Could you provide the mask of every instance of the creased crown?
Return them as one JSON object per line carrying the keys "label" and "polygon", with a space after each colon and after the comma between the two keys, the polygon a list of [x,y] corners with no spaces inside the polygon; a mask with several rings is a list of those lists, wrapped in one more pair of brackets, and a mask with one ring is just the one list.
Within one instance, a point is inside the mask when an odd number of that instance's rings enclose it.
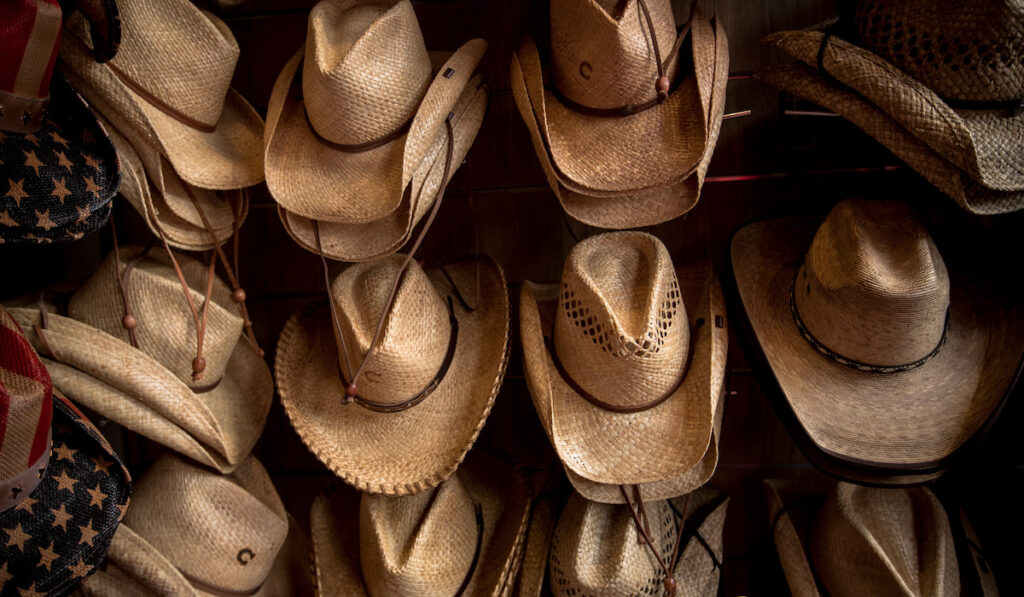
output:
{"label": "creased crown", "polygon": [[1024,4],[1017,0],[998,0],[983,2],[971,0],[861,0],[856,3],[853,22],[857,35],[865,47],[925,84],[942,97],[975,101],[1007,101],[1024,97]]}
{"label": "creased crown", "polygon": [[868,365],[893,366],[913,363],[927,356],[938,346],[943,336],[950,293],[950,282],[945,265],[927,230],[908,206],[894,201],[845,200],[835,206],[817,232],[795,281],[793,290],[799,315],[809,332],[830,350],[842,356]]}
{"label": "creased crown", "polygon": [[454,476],[433,490],[403,497],[391,497],[380,494],[363,494],[360,511],[360,558],[364,582],[370,594],[376,597],[391,595],[454,595],[472,570],[479,534],[474,503],[458,477]]}
{"label": "creased crown", "polygon": [[[167,256],[152,250],[149,255],[141,259],[124,277],[124,284],[131,310],[137,322],[135,334],[140,350],[154,358],[186,384],[194,388],[208,387],[218,382],[224,374],[233,351],[241,337],[243,322],[231,297],[231,290],[215,275],[207,316],[202,355],[206,362],[202,378],[194,381],[192,377],[192,362],[197,353],[197,333],[195,321],[180,282]],[[129,343],[131,337],[123,325],[125,313],[117,276],[142,249],[125,247],[121,249],[121,263],[111,253],[81,288],[72,296],[68,309],[69,316]],[[208,266],[179,253],[177,258],[189,287],[194,305],[201,311],[206,298]]]}
{"label": "creased crown", "polygon": [[412,118],[431,81],[431,64],[415,13],[409,0],[322,0],[312,9],[309,19],[302,76],[303,98],[310,123],[319,135],[335,143],[358,144],[376,140],[398,129]]}
{"label": "creased crown", "polygon": [[[240,52],[236,41],[227,25],[211,13],[202,11],[186,0],[118,0],[121,22],[122,38],[117,54],[108,63],[114,72],[122,74],[147,95],[167,105],[179,114],[214,128],[220,119],[226,95]],[[67,26],[74,36],[91,49],[92,42],[87,21],[80,15],[72,15]]]}
{"label": "creased crown", "polygon": [[665,246],[654,236],[637,232],[612,232],[591,237],[577,244],[569,254],[563,271],[558,310],[554,322],[554,348],[567,373],[587,392],[607,403],[624,407],[648,403],[671,390],[679,380],[686,362],[690,335],[688,319],[671,259]]}
{"label": "creased crown", "polygon": [[928,488],[894,489],[871,488],[840,482],[825,502],[815,522],[811,539],[811,554],[815,570],[830,594],[841,597],[870,594],[912,597],[951,597],[960,595],[959,574],[950,526],[942,505]]}
{"label": "creased crown", "polygon": [[[552,0],[550,8],[552,81],[561,93],[575,102],[595,108],[615,108],[629,104],[639,104],[655,98],[658,72],[651,32],[636,0]],[[676,30],[671,4],[668,0],[648,0],[648,5],[662,61],[667,59],[675,42]],[[670,80],[675,80],[680,60],[674,60],[665,74]]]}
{"label": "creased crown", "polygon": [[135,487],[130,508],[125,516],[124,523],[151,544],[188,578],[197,579],[204,584],[235,591],[256,590],[266,579],[288,534],[288,523],[284,507],[266,471],[255,457],[249,456],[231,475],[223,475],[167,454],[151,466]]}
{"label": "creased crown", "polygon": [[[358,382],[359,394],[373,401],[392,404],[406,401],[424,389],[436,376],[446,356],[451,332],[448,308],[424,271],[414,260],[404,274],[391,310],[387,316],[379,344],[369,359]],[[378,262],[355,264],[344,271],[332,282],[332,295],[338,313],[346,350],[352,367],[357,367],[368,350],[396,275],[405,256],[396,254]],[[339,349],[338,362],[345,375],[351,375],[345,356]]]}

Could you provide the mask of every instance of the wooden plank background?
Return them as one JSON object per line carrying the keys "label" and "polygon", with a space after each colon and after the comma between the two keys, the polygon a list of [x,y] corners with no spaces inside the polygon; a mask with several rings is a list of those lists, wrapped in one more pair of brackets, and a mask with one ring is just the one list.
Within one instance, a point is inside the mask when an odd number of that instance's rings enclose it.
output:
{"label": "wooden plank background", "polygon": [[[721,268],[733,229],[751,219],[800,213],[826,213],[835,202],[846,197],[897,197],[908,201],[924,214],[948,260],[1001,269],[1019,280],[1024,244],[1015,232],[1024,224],[1022,215],[983,218],[963,212],[855,127],[838,118],[782,116],[779,108],[793,101],[748,77],[729,81],[726,111],[752,110],[752,116],[725,121],[699,205],[684,218],[647,229],[665,242],[676,262],[710,257]],[[429,260],[468,254],[477,250],[492,254],[506,270],[514,297],[521,280],[556,281],[573,241],[556,200],[548,188],[509,90],[509,59],[522,36],[531,35],[544,45],[547,0],[421,0],[414,3],[429,50],[453,50],[472,37],[485,37],[491,45],[481,67],[492,88],[489,112],[475,144],[452,182],[437,221],[419,255]],[[732,496],[726,526],[724,579],[726,595],[777,595],[787,593],[770,539],[760,479],[819,477],[805,461],[776,418],[734,341],[730,346],[726,404],[719,469],[712,482]],[[1014,435],[1022,419],[1018,395],[978,455],[941,482],[939,491],[968,505],[1005,594],[1021,594],[1014,556],[1020,554],[1022,449]],[[323,291],[318,258],[295,245],[284,231],[264,185],[252,189],[253,205],[241,233],[243,282],[259,340],[271,363],[278,333],[289,316]],[[234,32],[242,52],[233,84],[262,114],[278,71],[303,42],[311,0],[253,0],[218,10]],[[702,11],[719,18],[729,36],[731,72],[738,76],[787,58],[757,42],[772,31],[809,26],[836,14],[834,0],[700,0]],[[111,247],[108,233],[99,233],[67,247],[0,247],[0,263],[5,273],[0,299],[10,298],[50,284],[84,279]],[[333,478],[296,437],[276,400],[256,453],[270,471],[289,510],[305,524],[311,498]],[[480,441],[505,447],[539,466],[550,466],[554,456],[533,410],[524,381],[517,346],[506,382]],[[129,462],[137,474],[155,454],[154,447],[107,426],[130,449]],[[128,206],[115,211],[121,233],[140,242],[148,238],[143,224]],[[572,222],[572,233],[581,238],[598,230]],[[674,0],[678,19],[686,18],[689,1]],[[732,181],[715,181],[722,176],[776,175]]]}

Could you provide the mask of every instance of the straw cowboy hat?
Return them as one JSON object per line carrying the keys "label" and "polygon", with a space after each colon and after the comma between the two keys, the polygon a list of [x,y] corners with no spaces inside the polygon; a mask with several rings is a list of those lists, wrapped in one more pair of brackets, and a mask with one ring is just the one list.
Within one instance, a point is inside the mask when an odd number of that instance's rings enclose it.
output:
{"label": "straw cowboy hat", "polygon": [[587,481],[615,485],[645,484],[673,479],[695,468],[708,451],[724,375],[727,341],[724,303],[713,271],[708,263],[692,263],[675,270],[665,245],[651,235],[635,232],[615,232],[595,236],[578,243],[567,257],[557,301],[542,313],[532,285],[524,285],[520,305],[520,325],[527,381],[537,410],[552,443],[566,468]]}
{"label": "straw cowboy hat", "polygon": [[510,595],[518,570],[530,505],[528,482],[514,460],[500,453],[476,449],[456,474],[432,490],[409,496],[394,497],[356,492],[344,487],[323,494],[314,501],[310,515],[314,567],[318,594],[354,596],[381,595],[407,596],[418,595],[490,596]]}
{"label": "straw cowboy hat", "polygon": [[280,597],[312,594],[312,579],[309,567],[309,543],[285,509],[266,471],[255,457],[249,456],[231,475],[222,475],[167,454],[153,464],[136,486],[132,504],[114,538],[104,566],[82,584],[83,595],[112,596],[144,595],[161,596],[192,596],[257,595],[263,597]]}
{"label": "straw cowboy hat", "polygon": [[544,582],[547,576],[547,567],[551,542],[557,521],[559,501],[553,492],[536,498],[531,508],[523,549],[522,561],[514,592],[517,597],[538,597],[543,594],[551,594],[543,592]]}
{"label": "straw cowboy hat", "polygon": [[[873,488],[840,482],[828,492],[786,481],[764,480],[773,537],[787,582],[794,597],[885,595],[912,597],[958,596],[962,594],[998,595],[990,569],[973,546],[971,561],[958,561],[956,536],[962,544],[977,540],[964,516],[956,523],[958,533],[954,533],[943,505],[927,487],[905,489]],[[970,567],[975,568],[971,573],[963,574]],[[976,584],[977,591],[968,589]]]}
{"label": "straw cowboy hat", "polygon": [[[132,143],[114,127],[100,117],[115,147],[122,166],[122,182],[120,193],[143,218],[154,235],[164,237],[170,246],[183,250],[198,251],[212,249],[215,243],[223,243],[235,233],[247,216],[249,204],[247,192],[240,190],[223,191],[223,196],[215,191],[193,187],[179,178],[168,161],[151,147],[139,142]],[[144,163],[153,163],[158,173],[151,181]],[[153,161],[143,160],[136,148],[140,147]]]}
{"label": "straw cowboy hat", "polygon": [[10,315],[0,306],[0,590],[11,595],[65,594],[102,561],[127,506],[132,483],[129,474],[102,435],[67,399],[54,391],[45,367]]}
{"label": "straw cowboy hat", "polygon": [[[229,473],[249,454],[262,431],[274,392],[270,372],[256,348],[242,336],[243,323],[227,286],[205,265],[184,256],[177,258],[193,304],[206,306],[201,355],[197,355],[197,330],[175,270],[165,254],[126,247],[106,259],[87,282],[72,295],[66,316],[50,313],[44,317],[38,306],[11,310],[47,363],[56,386],[75,400],[100,415],[207,466]],[[196,379],[195,364],[201,359],[205,365],[200,378]]]}
{"label": "straw cowboy hat", "polygon": [[[765,40],[818,70],[832,86],[851,90],[885,113],[984,189],[994,192],[992,200],[974,203],[969,195],[960,204],[976,213],[1003,213],[1024,207],[1024,150],[1018,140],[1024,131],[1024,64],[1018,47],[1024,42],[1024,8],[1015,0],[975,3],[964,0],[940,3],[933,0],[862,0],[849,6],[838,22],[807,30],[782,32],[771,35]],[[939,178],[935,172],[924,172],[926,179]]]}
{"label": "straw cowboy hat", "polygon": [[90,38],[83,18],[76,13],[68,19],[60,54],[62,71],[97,111],[129,138],[140,138],[157,149],[184,182],[200,188],[225,190],[251,186],[264,180],[261,136],[264,124],[253,108],[229,86],[240,51],[227,25],[214,15],[200,10],[186,0],[118,0],[122,27],[122,40],[116,56],[101,65],[92,60]]}
{"label": "straw cowboy hat", "polygon": [[625,228],[656,224],[680,216],[695,205],[721,124],[728,71],[728,43],[718,22],[709,22],[694,6],[687,26],[676,36],[671,6],[667,1],[630,0],[619,12],[591,0],[562,0],[551,4],[551,87],[545,89],[543,69],[535,42],[526,40],[512,59],[511,75],[514,97],[551,186],[569,214],[590,225],[609,228]]}
{"label": "straw cowboy hat", "polygon": [[738,230],[731,243],[731,259],[738,297],[751,331],[754,362],[766,360],[768,379],[775,379],[782,411],[791,411],[798,424],[791,428],[832,461],[894,476],[922,474],[947,466],[956,452],[991,423],[1018,375],[1024,349],[1019,340],[1024,331],[1019,309],[1002,294],[948,267],[925,228],[908,206],[894,201],[847,200],[839,202],[825,219],[802,217],[757,222]]}
{"label": "straw cowboy hat", "polygon": [[110,202],[117,190],[120,179],[117,156],[105,132],[77,92],[53,68],[60,37],[62,12],[56,0],[13,0],[0,6],[0,55],[10,62],[0,75],[0,243],[49,243],[74,241],[104,225],[111,211]]}
{"label": "straw cowboy hat", "polygon": [[[413,8],[408,0],[371,3],[364,0],[322,0],[310,12],[306,42],[279,75],[269,103],[265,141],[268,188],[282,208],[285,225],[303,246],[315,251],[311,219],[324,223],[324,254],[343,260],[367,260],[398,249],[415,223],[435,200],[435,195],[457,168],[475,137],[486,107],[487,89],[473,73],[488,44],[480,39],[471,40],[437,63],[434,72]],[[455,149],[456,159],[444,160],[448,145]]]}
{"label": "straw cowboy hat", "polygon": [[[333,472],[362,491],[401,495],[430,489],[451,475],[474,443],[490,411],[504,375],[508,356],[509,303],[505,277],[498,263],[487,257],[426,270],[413,260],[395,288],[391,286],[404,256],[394,255],[376,263],[352,265],[332,279],[329,293],[338,322],[332,326],[332,306],[321,300],[311,304],[288,320],[279,339],[275,366],[278,388],[284,409],[304,444]],[[353,363],[362,359],[366,372],[356,388]],[[370,338],[379,335],[379,346]],[[390,296],[395,302],[387,309]]]}
{"label": "straw cowboy hat", "polygon": [[657,551],[656,557],[636,525],[636,512],[631,513],[630,506],[601,504],[585,500],[578,493],[572,496],[561,514],[552,541],[549,568],[550,587],[555,596],[590,595],[597,597],[635,595],[657,595],[704,596],[715,594],[719,587],[723,554],[722,533],[729,499],[713,489],[706,487],[684,497],[646,503],[642,510],[645,514],[642,527]]}

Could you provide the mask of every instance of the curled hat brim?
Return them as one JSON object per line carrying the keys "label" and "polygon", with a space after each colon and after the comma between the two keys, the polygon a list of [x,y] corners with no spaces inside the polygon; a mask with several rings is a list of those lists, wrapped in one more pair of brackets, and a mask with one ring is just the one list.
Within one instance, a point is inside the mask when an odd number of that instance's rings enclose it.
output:
{"label": "curled hat brim", "polygon": [[487,46],[483,39],[473,39],[462,45],[438,69],[420,104],[407,132],[379,147],[360,152],[344,152],[321,140],[312,128],[305,112],[301,79],[297,75],[306,49],[300,49],[287,63],[277,79],[268,104],[267,123],[264,136],[267,183],[273,197],[288,212],[310,219],[336,223],[357,224],[378,221],[399,209],[405,188],[439,135],[443,136],[444,121],[464,92]]}
{"label": "curled hat brim", "polygon": [[672,396],[656,407],[636,413],[613,413],[599,408],[577,394],[559,374],[544,340],[550,333],[556,301],[537,296],[537,285],[524,284],[520,302],[520,324],[526,375],[530,392],[539,413],[550,412],[549,426],[545,425],[549,438],[566,468],[586,480],[602,484],[625,485],[659,482],[682,475],[693,469],[707,452],[712,435],[716,405],[724,380],[727,339],[724,304],[718,283],[708,262],[694,262],[678,268],[677,275],[691,330],[699,319],[705,323],[694,330],[693,353],[684,381]]}
{"label": "curled hat brim", "polygon": [[231,472],[251,451],[263,429],[273,395],[273,382],[269,370],[253,345],[241,336],[231,355],[220,383],[211,390],[197,394],[175,375],[146,353],[102,331],[72,319],[51,313],[45,330],[47,345],[41,342],[34,329],[43,323],[38,308],[18,308],[9,310],[36,349],[45,356],[51,348],[60,360],[43,359],[50,371],[54,386],[94,412],[190,458],[225,473]]}
{"label": "curled hat brim", "polygon": [[[833,78],[852,89],[889,115],[942,156],[966,172],[983,186],[996,191],[1024,191],[1024,152],[1019,140],[1024,131],[1024,112],[1008,116],[1004,110],[965,110],[952,108],[932,90],[884,59],[866,49],[833,36],[829,40],[822,56],[822,65]],[[816,66],[824,34],[821,30],[827,23],[813,29],[779,32],[766,37],[764,41],[783,50],[811,66]]]}
{"label": "curled hat brim", "polygon": [[732,269],[740,304],[750,332],[754,360],[766,363],[766,371],[777,384],[776,406],[793,415],[798,423],[790,429],[798,444],[809,445],[843,466],[875,473],[873,482],[907,484],[907,476],[930,474],[948,465],[953,455],[991,423],[1017,378],[1024,352],[1019,340],[1024,330],[1018,308],[998,292],[987,292],[977,283],[951,269],[951,294],[945,343],[935,357],[918,367],[903,372],[879,374],[845,366],[821,354],[801,335],[790,310],[790,291],[794,278],[822,218],[796,217],[752,223],[738,230],[730,245]]}
{"label": "curled hat brim", "polygon": [[[401,412],[378,413],[354,404],[343,405],[339,399],[346,392],[338,373],[337,349],[330,321],[330,310],[325,301],[316,301],[288,319],[278,342],[275,370],[281,400],[286,413],[303,442],[335,474],[362,491],[400,496],[432,488],[451,476],[474,443],[492,407],[506,369],[509,346],[509,304],[505,276],[494,260],[486,258],[444,266],[459,291],[475,309],[470,313],[456,300],[453,308],[460,327],[452,363],[440,383],[423,402]],[[453,295],[449,281],[436,269],[427,272],[440,296]],[[474,290],[479,282],[479,295]]]}

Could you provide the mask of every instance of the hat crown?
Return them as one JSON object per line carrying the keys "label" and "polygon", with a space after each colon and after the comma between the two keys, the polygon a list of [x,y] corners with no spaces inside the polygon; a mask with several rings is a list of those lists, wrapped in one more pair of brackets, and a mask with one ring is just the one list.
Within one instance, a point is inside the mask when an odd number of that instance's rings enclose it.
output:
{"label": "hat crown", "polygon": [[814,523],[810,548],[814,568],[829,593],[838,597],[865,595],[897,595],[909,597],[940,597],[960,595],[957,561],[950,525],[942,505],[929,489],[922,487],[903,489],[872,488],[840,482],[826,500]]}
{"label": "hat crown", "polygon": [[[186,0],[117,0],[121,23],[121,41],[116,55],[107,64],[115,74],[148,102],[159,101],[183,117],[197,121],[206,127],[215,127],[220,119],[224,103],[240,52],[238,45],[227,25],[213,14],[201,10]],[[68,30],[91,50],[92,43],[87,20],[77,12],[68,21]]]}
{"label": "hat crown", "polygon": [[195,579],[212,586],[234,591],[248,591],[258,589],[270,574],[275,560],[287,536],[288,524],[284,507],[265,469],[255,458],[250,456],[231,475],[223,475],[172,456],[164,456],[153,465],[136,485],[124,521],[130,528],[147,541],[190,580]]}
{"label": "hat crown", "polygon": [[[400,282],[391,310],[386,316],[380,340],[367,362],[358,383],[359,394],[371,400],[386,404],[397,404],[405,401],[422,391],[437,375],[447,354],[451,332],[448,308],[424,271],[414,260],[409,265]],[[378,262],[354,264],[339,275],[332,284],[332,298],[335,302],[349,363],[355,369],[366,355],[404,256],[396,254]],[[339,346],[338,365],[346,376],[353,375]]]}
{"label": "hat crown", "polygon": [[477,545],[480,540],[474,502],[457,475],[432,490],[408,496],[392,497],[379,494],[363,494],[360,509],[360,559],[364,582],[369,593],[378,597],[389,595],[454,595],[472,571]]}
{"label": "hat crown", "polygon": [[803,264],[797,273],[793,288],[796,310],[808,332],[828,349],[848,359],[872,366],[896,366],[914,363],[928,356],[939,346],[944,336],[950,296],[950,282],[945,265],[927,230],[909,207],[898,202],[870,200],[845,200],[836,205],[816,233]]}
{"label": "hat crown", "polygon": [[431,63],[414,10],[409,0],[322,0],[310,11],[302,76],[303,99],[306,113],[317,134],[335,143],[358,144],[374,141],[395,131],[413,117],[430,83],[432,76]]}
{"label": "hat crown", "polygon": [[56,0],[7,0],[0,5],[0,55],[4,56],[0,72],[0,130],[28,133],[38,130],[42,125],[49,96],[49,90],[61,34],[62,14],[60,6]]}
{"label": "hat crown", "polygon": [[[615,108],[643,103],[656,97],[655,83],[659,75],[653,43],[655,37],[662,61],[667,60],[676,38],[676,29],[671,4],[668,0],[647,0],[654,29],[653,37],[637,0],[552,0],[550,10],[552,81],[559,91],[572,101],[595,108]],[[675,79],[680,61],[674,59],[664,74],[671,80]]]}
{"label": "hat crown", "polygon": [[586,391],[606,403],[620,407],[630,407],[648,403],[674,388],[683,373],[689,349],[689,323],[675,271],[666,247],[654,236],[637,232],[612,232],[591,237],[577,244],[570,253],[564,267],[553,334],[554,348],[567,373]]}
{"label": "hat crown", "polygon": [[923,83],[942,97],[970,101],[1009,101],[1024,97],[1024,4],[1018,0],[1000,0],[985,2],[966,0],[939,1],[933,0],[861,0],[855,5],[853,22],[857,36],[866,47]]}
{"label": "hat crown", "polygon": [[[224,282],[215,276],[211,297],[204,296],[207,284],[208,266],[184,255],[178,255],[177,259],[189,287],[194,306],[201,311],[205,302],[210,299],[207,311],[202,355],[207,363],[200,380],[192,379],[192,362],[197,352],[197,333],[195,321],[180,282],[166,255],[153,252],[139,260],[124,277],[124,286],[137,326],[134,330],[139,349],[155,359],[191,388],[209,387],[221,379],[242,333],[243,323],[231,298],[231,292]],[[87,281],[73,296],[68,307],[68,315],[127,343],[131,338],[122,323],[125,313],[117,276],[143,249],[126,247],[121,249],[121,263],[112,252]]]}

